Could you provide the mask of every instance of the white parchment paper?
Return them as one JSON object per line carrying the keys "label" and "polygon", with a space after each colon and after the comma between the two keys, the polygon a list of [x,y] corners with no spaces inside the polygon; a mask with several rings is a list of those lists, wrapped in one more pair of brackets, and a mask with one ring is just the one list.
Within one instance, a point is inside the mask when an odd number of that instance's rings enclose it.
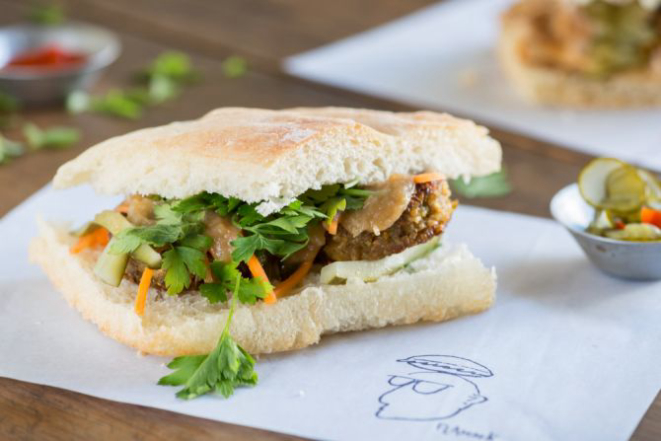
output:
{"label": "white parchment paper", "polygon": [[496,306],[486,313],[439,324],[427,324],[327,337],[315,348],[258,359],[259,385],[253,389],[240,389],[229,401],[210,396],[185,403],[174,398],[175,388],[156,386],[156,380],[168,372],[161,357],[142,356],[106,337],[69,307],[37,267],[28,264],[26,246],[35,232],[34,217],[39,213],[50,219],[69,219],[82,222],[114,201],[96,196],[87,188],[59,192],[43,189],[0,221],[0,240],[3,258],[0,268],[0,376],[55,386],[99,397],[314,438],[333,439],[374,439],[623,440],[629,437],[661,386],[661,283],[632,283],[609,278],[591,267],[566,231],[548,220],[460,206],[445,240],[465,243],[490,266],[497,266],[499,281]]}
{"label": "white parchment paper", "polygon": [[591,154],[618,157],[661,170],[661,110],[575,111],[538,107],[522,101],[514,92],[500,71],[495,54],[499,15],[513,0],[447,0],[385,25],[327,46],[287,59],[284,67],[290,73],[313,80],[426,108],[446,110],[477,119],[484,123],[516,131]]}

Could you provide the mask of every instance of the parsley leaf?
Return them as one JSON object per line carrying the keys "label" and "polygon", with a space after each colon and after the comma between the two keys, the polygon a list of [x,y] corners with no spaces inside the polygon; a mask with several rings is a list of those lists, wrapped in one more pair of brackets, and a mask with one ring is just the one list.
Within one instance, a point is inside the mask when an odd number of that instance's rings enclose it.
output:
{"label": "parsley leaf", "polygon": [[202,295],[206,297],[210,303],[214,303],[227,301],[227,292],[231,291],[236,284],[237,279],[242,279],[237,293],[239,302],[247,304],[254,304],[259,299],[265,298],[272,288],[270,284],[260,279],[252,279],[244,278],[239,270],[237,269],[238,263],[226,263],[214,261],[210,266],[213,277],[215,282],[201,285],[200,290]]}
{"label": "parsley leaf", "polygon": [[450,181],[453,191],[467,198],[485,198],[500,197],[508,195],[512,190],[512,186],[509,180],[507,172],[504,168],[499,171],[486,176],[472,178],[468,183],[461,178]]}
{"label": "parsley leaf", "polygon": [[191,278],[185,263],[178,249],[174,248],[163,253],[162,269],[166,270],[165,281],[167,291],[169,295],[176,295],[190,286]]}
{"label": "parsley leaf", "polygon": [[160,224],[172,225],[176,225],[181,223],[183,219],[183,215],[173,209],[172,205],[168,204],[160,204],[154,206],[154,215],[158,220]]}
{"label": "parsley leaf", "polygon": [[58,149],[67,148],[76,143],[80,138],[80,132],[76,129],[68,127],[54,127],[43,130],[34,124],[30,123],[23,126],[23,133],[29,146],[33,149]]}
{"label": "parsley leaf", "polygon": [[245,237],[240,237],[231,242],[231,245],[235,248],[232,252],[232,259],[237,262],[246,261],[258,250],[264,249],[271,253],[271,254],[278,255],[278,250],[284,243],[284,241],[280,239],[270,239],[258,233]]}
{"label": "parsley leaf", "polygon": [[189,247],[203,252],[208,250],[213,244],[213,240],[208,236],[201,234],[192,234],[185,237],[178,242],[183,246]]}
{"label": "parsley leaf", "polygon": [[18,100],[12,96],[4,93],[0,91],[0,113],[13,113],[17,111],[20,106]]}
{"label": "parsley leaf", "polygon": [[221,283],[206,283],[201,285],[200,286],[200,292],[202,296],[208,299],[209,303],[214,304],[220,302],[227,302],[227,289],[225,285]]}
{"label": "parsley leaf", "polygon": [[242,77],[247,73],[248,69],[248,63],[244,58],[239,56],[233,55],[223,60],[222,65],[222,70],[225,77],[233,79]]}
{"label": "parsley leaf", "polygon": [[141,244],[145,243],[153,246],[160,247],[174,242],[178,240],[182,234],[182,225],[158,224],[153,225],[126,229],[115,235],[116,239],[110,251],[115,254],[120,254],[135,251]]}
{"label": "parsley leaf", "polygon": [[184,246],[178,246],[174,249],[178,252],[190,273],[202,279],[206,276],[206,265],[205,254],[197,249]]}
{"label": "parsley leaf", "polygon": [[51,26],[58,25],[64,22],[66,17],[62,8],[59,4],[44,4],[40,5],[35,5],[29,10],[26,18],[32,23],[44,26]]}
{"label": "parsley leaf", "polygon": [[233,297],[225,326],[215,349],[207,355],[177,357],[167,366],[175,371],[159,380],[158,385],[183,386],[185,387],[176,393],[176,397],[184,399],[192,399],[207,393],[218,393],[228,399],[233,393],[236,387],[257,385],[258,375],[254,370],[255,360],[232,339],[229,330],[242,280],[239,276],[236,280]]}
{"label": "parsley leaf", "polygon": [[151,64],[147,70],[146,75],[151,78],[156,77],[166,78],[178,82],[185,82],[195,80],[198,75],[194,70],[190,58],[185,53],[174,51],[168,51],[160,54]]}
{"label": "parsley leaf", "polygon": [[22,144],[11,140],[4,137],[0,132],[0,165],[8,163],[14,158],[21,156],[25,150]]}

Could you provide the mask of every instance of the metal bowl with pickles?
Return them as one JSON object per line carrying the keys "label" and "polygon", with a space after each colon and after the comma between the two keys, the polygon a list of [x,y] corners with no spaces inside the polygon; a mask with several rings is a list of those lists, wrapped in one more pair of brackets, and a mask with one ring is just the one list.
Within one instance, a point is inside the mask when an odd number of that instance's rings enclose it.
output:
{"label": "metal bowl with pickles", "polygon": [[624,278],[640,280],[652,280],[661,279],[661,182],[655,174],[613,158],[599,158],[590,162],[580,173],[577,184],[573,184],[559,191],[551,202],[551,211],[555,219],[566,227],[596,266],[609,274]]}

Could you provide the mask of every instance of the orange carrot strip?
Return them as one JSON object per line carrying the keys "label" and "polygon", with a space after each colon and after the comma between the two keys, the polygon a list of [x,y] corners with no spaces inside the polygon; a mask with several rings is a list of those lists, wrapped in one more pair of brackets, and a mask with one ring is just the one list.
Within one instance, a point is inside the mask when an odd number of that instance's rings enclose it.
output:
{"label": "orange carrot strip", "polygon": [[138,288],[138,292],[135,303],[135,312],[139,317],[144,315],[147,296],[150,285],[152,280],[153,274],[153,270],[147,267],[143,272]]}
{"label": "orange carrot strip", "polygon": [[661,210],[657,210],[650,208],[646,207],[642,207],[641,212],[641,223],[651,224],[661,228]]}
{"label": "orange carrot strip", "polygon": [[93,232],[91,233],[94,237],[94,245],[102,246],[105,247],[108,243],[110,239],[109,232],[104,228],[99,228]]}
{"label": "orange carrot strip", "polygon": [[277,286],[274,291],[276,297],[281,297],[285,296],[303,280],[310,270],[312,266],[313,262],[311,261],[307,261],[300,265],[298,269],[289,277]]}
{"label": "orange carrot strip", "polygon": [[[248,267],[253,277],[256,278],[260,277],[264,281],[268,283],[269,280],[261,264],[254,254],[247,262]],[[268,304],[272,304],[276,302],[277,298],[275,294],[274,290],[270,290],[264,300]]]}
{"label": "orange carrot strip", "polygon": [[74,244],[70,249],[70,253],[75,254],[80,253],[83,249],[99,246],[105,246],[109,241],[109,236],[108,231],[104,228],[97,228],[97,229],[79,238],[76,244]]}
{"label": "orange carrot strip", "polygon": [[421,184],[433,181],[444,179],[444,176],[439,173],[431,172],[430,173],[426,173],[420,174],[413,176],[413,182],[416,184]]}
{"label": "orange carrot strip", "polygon": [[79,253],[83,250],[92,246],[93,240],[92,234],[86,234],[88,235],[81,236],[76,243],[70,249],[70,254],[75,254]]}
{"label": "orange carrot strip", "polygon": [[324,227],[325,226],[328,233],[332,235],[336,235],[341,215],[341,213],[337,213],[333,220],[329,223],[328,224],[324,223]]}

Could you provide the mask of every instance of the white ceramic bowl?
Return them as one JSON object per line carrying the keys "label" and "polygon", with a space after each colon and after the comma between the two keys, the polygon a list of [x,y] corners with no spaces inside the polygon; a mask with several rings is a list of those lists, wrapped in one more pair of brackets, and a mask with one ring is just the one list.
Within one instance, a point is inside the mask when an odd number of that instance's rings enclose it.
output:
{"label": "white ceramic bowl", "polygon": [[[119,40],[113,33],[100,27],[81,23],[68,23],[60,26],[40,26],[23,24],[4,27],[0,29],[0,91],[12,96],[24,104],[29,104],[51,102],[64,99],[71,91],[88,88],[98,77],[100,72],[118,58],[121,48]],[[5,65],[14,57],[23,52],[40,48],[49,44],[55,44],[65,49],[86,54],[88,59],[79,65],[55,70],[40,70],[24,68],[1,69]]]}

